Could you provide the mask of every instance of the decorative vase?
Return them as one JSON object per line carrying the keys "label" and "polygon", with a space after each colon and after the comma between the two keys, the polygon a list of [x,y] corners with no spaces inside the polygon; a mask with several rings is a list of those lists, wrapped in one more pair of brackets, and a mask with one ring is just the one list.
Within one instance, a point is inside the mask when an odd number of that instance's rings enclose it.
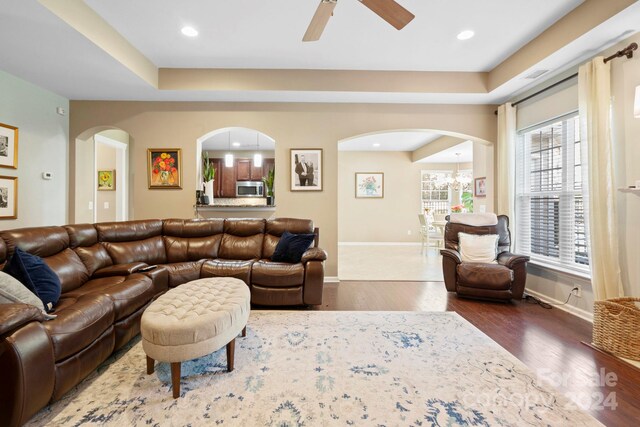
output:
{"label": "decorative vase", "polygon": [[166,185],[168,185],[169,176],[169,172],[167,171],[161,171],[160,174],[160,178],[161,184]]}
{"label": "decorative vase", "polygon": [[273,206],[274,202],[274,197],[272,196],[267,196],[266,198],[266,202],[267,206]]}
{"label": "decorative vase", "polygon": [[207,195],[209,199],[209,205],[213,204],[214,194],[213,186],[214,182],[214,180],[210,180],[210,181],[204,183],[205,189],[205,195]]}

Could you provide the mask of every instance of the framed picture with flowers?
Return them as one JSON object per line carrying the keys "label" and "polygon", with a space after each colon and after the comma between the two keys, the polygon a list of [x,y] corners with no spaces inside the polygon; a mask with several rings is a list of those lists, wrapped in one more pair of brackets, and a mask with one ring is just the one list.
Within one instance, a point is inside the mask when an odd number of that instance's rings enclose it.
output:
{"label": "framed picture with flowers", "polygon": [[182,173],[181,160],[181,149],[173,148],[152,148],[148,150],[148,187],[151,189],[181,189],[181,177]]}
{"label": "framed picture with flowers", "polygon": [[380,172],[357,172],[355,175],[355,198],[384,198],[384,173]]}
{"label": "framed picture with flowers", "polygon": [[97,191],[115,191],[115,170],[99,170],[98,173],[98,186]]}

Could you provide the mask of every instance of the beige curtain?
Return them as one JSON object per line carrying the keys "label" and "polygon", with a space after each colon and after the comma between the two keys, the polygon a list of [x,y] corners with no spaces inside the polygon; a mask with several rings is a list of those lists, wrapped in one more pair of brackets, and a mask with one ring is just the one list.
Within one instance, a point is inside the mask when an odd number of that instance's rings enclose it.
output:
{"label": "beige curtain", "polygon": [[510,228],[512,231],[512,237],[515,236],[515,153],[516,127],[516,108],[509,103],[507,103],[498,107],[498,130],[497,153],[497,163],[496,184],[497,204],[496,213],[507,215],[510,220]]}
{"label": "beige curtain", "polygon": [[582,164],[587,164],[588,168],[583,168],[583,193],[588,235],[592,286],[596,300],[620,297],[623,293],[619,262],[616,204],[616,189],[614,173],[613,152],[611,133],[611,108],[610,65],[604,63],[603,57],[597,57],[579,68],[579,105],[581,126],[582,152]]}

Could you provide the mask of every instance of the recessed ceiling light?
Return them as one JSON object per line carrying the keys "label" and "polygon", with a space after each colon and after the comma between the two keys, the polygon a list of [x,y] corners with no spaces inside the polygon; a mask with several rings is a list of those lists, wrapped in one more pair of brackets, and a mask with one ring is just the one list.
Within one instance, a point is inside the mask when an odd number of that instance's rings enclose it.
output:
{"label": "recessed ceiling light", "polygon": [[474,31],[470,30],[466,30],[461,32],[457,35],[457,39],[460,40],[467,40],[471,38],[475,35]]}
{"label": "recessed ceiling light", "polygon": [[381,144],[379,143],[375,143],[374,142],[373,147],[380,147]]}
{"label": "recessed ceiling light", "polygon": [[237,147],[239,147],[241,144],[238,142],[234,142],[233,141],[232,146]]}
{"label": "recessed ceiling light", "polygon": [[189,37],[195,37],[198,35],[198,31],[194,28],[189,26],[186,26],[181,29],[182,34]]}

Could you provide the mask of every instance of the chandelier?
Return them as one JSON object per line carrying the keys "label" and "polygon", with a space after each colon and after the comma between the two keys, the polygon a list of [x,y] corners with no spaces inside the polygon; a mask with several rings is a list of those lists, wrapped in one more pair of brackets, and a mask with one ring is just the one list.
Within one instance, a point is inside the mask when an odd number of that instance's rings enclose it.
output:
{"label": "chandelier", "polygon": [[472,180],[472,177],[465,173],[460,173],[460,163],[459,159],[462,153],[455,153],[456,157],[457,155],[456,169],[455,173],[445,178],[445,182],[452,190],[457,191],[470,184]]}

